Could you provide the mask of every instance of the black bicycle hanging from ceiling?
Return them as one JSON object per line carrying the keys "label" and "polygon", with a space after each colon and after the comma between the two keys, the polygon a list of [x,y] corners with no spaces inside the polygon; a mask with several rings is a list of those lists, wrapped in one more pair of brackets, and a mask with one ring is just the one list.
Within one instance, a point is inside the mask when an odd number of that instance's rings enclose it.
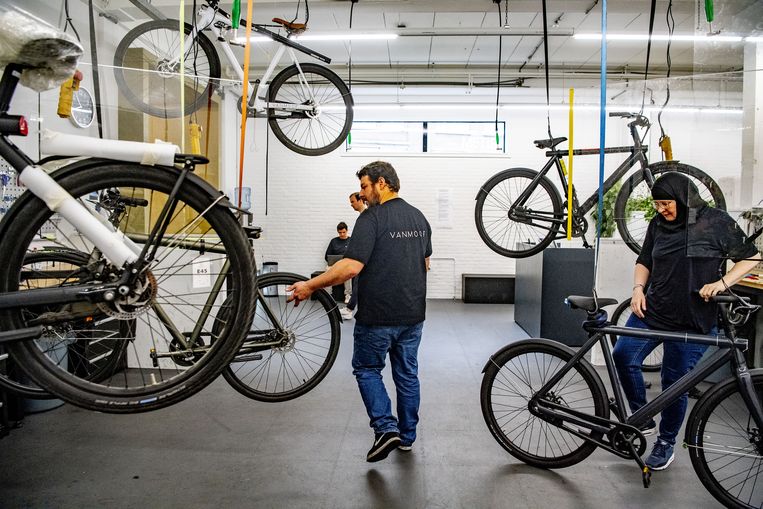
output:
{"label": "black bicycle hanging from ceiling", "polygon": [[[526,167],[507,169],[493,176],[481,186],[476,196],[475,221],[480,237],[494,251],[504,256],[515,258],[527,257],[540,252],[555,240],[567,237],[567,203],[547,175],[555,167],[563,189],[567,189],[568,177],[563,158],[569,151],[555,148],[568,138],[559,137],[534,141],[537,148],[546,149],[547,162],[539,172]],[[603,192],[607,193],[623,179],[635,165],[639,169],[628,177],[618,192],[614,208],[614,216],[618,230],[623,239],[634,252],[639,253],[652,213],[650,191],[655,180],[665,172],[677,171],[689,177],[697,187],[702,198],[711,206],[726,210],[726,204],[722,191],[713,179],[698,168],[676,161],[666,161],[650,164],[647,155],[647,146],[642,143],[650,127],[650,121],[640,113],[612,112],[608,116],[631,119],[628,126],[633,143],[629,146],[605,148],[605,154],[624,153],[629,155],[605,181]],[[585,246],[589,247],[585,236],[589,223],[585,216],[598,203],[598,190],[581,204],[573,185],[572,198],[572,236],[582,238]],[[598,155],[601,149],[574,149],[573,155]],[[639,133],[638,127],[644,129],[643,135]]]}

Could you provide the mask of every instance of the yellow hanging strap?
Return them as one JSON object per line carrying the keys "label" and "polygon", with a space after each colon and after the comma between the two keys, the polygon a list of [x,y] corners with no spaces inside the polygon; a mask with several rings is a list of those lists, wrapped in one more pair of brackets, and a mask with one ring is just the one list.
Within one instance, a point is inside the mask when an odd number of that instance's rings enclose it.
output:
{"label": "yellow hanging strap", "polygon": [[663,134],[659,140],[659,145],[663,153],[663,159],[667,161],[673,160],[672,145],[669,136]]}
{"label": "yellow hanging strap", "polygon": [[189,125],[189,134],[191,146],[191,153],[195,154],[202,155],[201,148],[201,136],[202,130],[201,126],[197,123],[191,122]]}
{"label": "yellow hanging strap", "polygon": [[[185,114],[185,46],[185,24],[184,20],[185,14],[185,0],[181,0],[179,7],[179,20],[180,58],[179,62],[180,72],[180,117],[181,127]],[[180,146],[181,148],[181,152],[185,152],[185,132],[182,126],[180,130],[181,138]]]}
{"label": "yellow hanging strap", "polygon": [[62,83],[60,89],[57,111],[58,116],[62,118],[68,118],[71,116],[71,112],[73,99],[73,93],[79,89],[80,82],[83,78],[82,74],[78,69],[74,74],[72,78]]}
{"label": "yellow hanging strap", "polygon": [[[248,108],[247,107],[249,83],[249,68],[251,41],[250,42],[251,32],[251,24],[253,17],[253,0],[247,0],[247,11],[245,37],[244,62],[244,66],[243,70],[244,74],[242,96],[242,113],[239,155],[239,173],[238,186],[239,190],[237,207],[241,207],[243,180],[244,154],[246,135],[246,128]],[[234,27],[238,24],[234,20]]]}
{"label": "yellow hanging strap", "polygon": [[574,130],[574,114],[573,110],[574,96],[574,89],[569,89],[569,141],[568,148],[569,168],[567,174],[568,183],[567,196],[567,240],[572,240],[572,226],[573,184],[573,152]]}

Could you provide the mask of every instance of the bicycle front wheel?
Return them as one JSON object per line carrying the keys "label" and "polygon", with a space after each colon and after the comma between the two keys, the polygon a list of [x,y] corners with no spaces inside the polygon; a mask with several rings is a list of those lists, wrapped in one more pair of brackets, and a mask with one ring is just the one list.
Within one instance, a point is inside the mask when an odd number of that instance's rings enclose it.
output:
{"label": "bicycle front wheel", "polygon": [[[75,405],[94,410],[117,413],[138,412],[161,408],[190,396],[211,382],[227,366],[244,337],[253,312],[254,288],[254,265],[249,243],[236,218],[205,189],[189,178],[177,193],[177,204],[152,262],[140,273],[131,293],[108,302],[79,302],[63,305],[31,306],[1,311],[0,320],[12,328],[43,325],[67,332],[78,328],[81,319],[107,317],[119,325],[117,334],[109,339],[109,350],[117,353],[117,361],[96,374],[71,368],[68,360],[80,352],[89,352],[93,338],[66,333],[52,342],[41,340],[21,342],[8,347],[13,359],[42,388]],[[180,173],[174,168],[103,162],[64,173],[55,180],[84,206],[135,241],[140,250],[148,232],[153,231]],[[97,284],[119,281],[124,269],[110,265],[95,246],[63,218],[49,210],[41,199],[26,194],[19,201],[4,235],[15,241],[4,243],[0,252],[0,291],[24,291],[24,261],[29,251],[39,246],[69,249],[88,254],[88,263],[78,271],[79,281],[39,278],[37,287],[48,288],[82,283]],[[224,304],[235,318],[212,331],[216,317]],[[216,291],[215,281],[226,283]]]}
{"label": "bicycle front wheel", "polygon": [[[661,371],[663,355],[663,347],[661,343],[646,357],[642,363],[641,370],[647,372]],[[630,306],[631,302],[631,298],[629,298],[619,304],[612,315],[611,322],[615,325],[624,327],[632,313]],[[616,340],[614,335],[610,335],[612,346],[616,345]]]}
{"label": "bicycle front wheel", "polygon": [[[115,78],[120,92],[131,104],[142,112],[162,118],[173,118],[181,116],[180,38],[179,21],[168,19],[147,22],[137,26],[125,35],[115,50],[114,63]],[[188,115],[206,104],[210,95],[218,85],[221,71],[219,58],[212,43],[204,34],[199,32],[193,42],[188,38],[193,28],[186,23],[184,33],[186,44],[184,50],[184,113]]]}
{"label": "bicycle front wheel", "polygon": [[258,292],[255,314],[248,338],[223,374],[232,387],[247,397],[263,402],[282,402],[302,396],[317,386],[329,372],[336,358],[339,348],[341,331],[337,305],[328,293],[322,290],[314,293],[310,300],[300,302],[299,306],[286,302],[286,287],[307,279],[299,275],[287,273],[271,273],[258,278],[257,284]]}
{"label": "bicycle front wheel", "polygon": [[[689,417],[685,437],[693,467],[702,483],[714,497],[726,507],[745,508],[759,508],[763,506],[763,436],[751,416],[747,405],[743,399],[735,378],[731,378],[712,387],[697,404]],[[763,401],[763,370],[752,370],[751,374],[755,392],[754,396],[759,402]]]}
{"label": "bicycle front wheel", "polygon": [[[327,68],[316,64],[306,63],[297,66],[293,65],[280,72],[272,81],[269,88],[269,103],[280,103],[279,107],[268,108],[268,122],[274,134],[287,148],[302,155],[317,156],[331,152],[340,146],[346,139],[353,121],[353,100],[349,89],[339,76]],[[297,108],[306,106],[308,109]]]}
{"label": "bicycle front wheel", "polygon": [[[563,468],[579,463],[595,451],[596,445],[570,433],[545,420],[530,413],[528,403],[538,390],[572,358],[574,352],[560,344],[546,339],[533,339],[512,344],[493,356],[484,370],[480,397],[483,416],[490,431],[501,446],[513,456],[530,465],[545,468]],[[605,418],[609,417],[609,404],[603,383],[588,362],[581,360],[549,391],[545,398],[573,409]],[[591,433],[591,438],[600,439],[602,434]]]}
{"label": "bicycle front wheel", "polygon": [[[643,172],[638,171],[625,182],[618,194],[615,206],[615,217],[618,229],[624,241],[635,253],[639,254],[646,234],[648,223],[656,212],[652,207],[651,189],[645,180]],[[692,166],[674,161],[667,161],[652,164],[648,167],[655,179],[668,172],[675,171],[686,175],[697,187],[701,198],[711,206],[725,210],[726,204],[722,191],[716,182],[704,172]]]}
{"label": "bicycle front wheel", "polygon": [[540,252],[556,238],[563,217],[561,200],[553,184],[544,176],[540,178],[528,198],[521,203],[516,203],[518,198],[531,184],[538,175],[536,171],[524,168],[517,168],[507,170],[495,175],[481,187],[476,199],[475,212],[475,222],[479,235],[490,249],[506,257],[519,258],[528,257]]}

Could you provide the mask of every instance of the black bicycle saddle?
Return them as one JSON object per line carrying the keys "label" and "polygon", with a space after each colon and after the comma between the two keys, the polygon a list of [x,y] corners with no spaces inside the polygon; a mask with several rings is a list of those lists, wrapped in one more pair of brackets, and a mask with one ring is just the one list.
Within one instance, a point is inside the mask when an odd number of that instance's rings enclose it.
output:
{"label": "black bicycle saddle", "polygon": [[558,137],[556,138],[544,139],[538,140],[534,140],[533,144],[535,144],[537,148],[542,149],[549,148],[553,148],[557,145],[567,140],[567,137]]}
{"label": "black bicycle saddle", "polygon": [[619,302],[615,299],[611,298],[602,298],[594,299],[594,297],[571,295],[566,298],[566,301],[572,309],[581,309],[591,312],[597,311],[597,302],[598,304],[598,309],[611,305],[615,305]]}

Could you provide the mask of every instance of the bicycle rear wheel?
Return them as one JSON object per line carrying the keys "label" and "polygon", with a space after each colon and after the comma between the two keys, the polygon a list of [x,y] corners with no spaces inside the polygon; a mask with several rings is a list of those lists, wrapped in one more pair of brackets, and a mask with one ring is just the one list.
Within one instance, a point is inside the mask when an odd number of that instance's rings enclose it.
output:
{"label": "bicycle rear wheel", "polygon": [[[64,324],[48,327],[37,344],[46,346],[45,354],[50,358],[57,358],[59,365],[65,363],[68,371],[88,380],[100,381],[112,374],[122,359],[125,329],[122,323],[96,310],[92,313],[71,305],[72,319]],[[28,289],[43,287],[73,285],[85,283],[89,278],[88,266],[90,259],[86,253],[68,249],[44,249],[28,253],[25,257],[19,284],[21,288]],[[23,397],[31,399],[48,399],[56,397],[18,374],[11,358],[7,366],[0,365],[0,386]],[[40,312],[56,312],[53,307]],[[27,315],[28,320],[37,318],[38,316]]]}
{"label": "bicycle rear wheel", "polygon": [[[763,436],[753,420],[740,392],[735,378],[730,378],[712,387],[696,405],[688,420],[685,439],[693,466],[700,480],[712,495],[726,507],[745,508],[759,508],[763,506]],[[759,402],[763,401],[763,370],[752,370],[751,374],[756,396]]]}
{"label": "bicycle rear wheel", "polygon": [[[114,61],[115,78],[120,92],[132,105],[144,113],[163,118],[173,118],[181,116],[181,87],[179,57],[180,49],[180,38],[179,21],[168,19],[147,22],[137,26],[125,35],[115,50]],[[212,42],[200,31],[191,44],[186,44],[184,62],[184,111],[187,116],[207,103],[209,95],[217,88],[221,74],[220,61]],[[193,27],[186,23],[184,32],[187,39]]]}
{"label": "bicycle rear wheel", "polygon": [[[65,306],[12,309],[0,311],[0,322],[18,328],[36,324],[74,328],[80,316],[108,316],[125,328],[112,348],[120,352],[117,365],[93,378],[73,371],[41,341],[27,341],[9,346],[9,352],[27,374],[44,389],[69,402],[88,409],[117,413],[138,412],[161,408],[188,397],[210,383],[230,361],[244,337],[253,312],[254,266],[249,241],[235,218],[207,189],[188,178],[177,194],[178,203],[152,264],[139,276],[140,291],[109,303],[82,303],[73,317]],[[55,180],[85,206],[124,233],[138,240],[153,229],[179,174],[178,169],[104,162],[64,173]],[[89,254],[89,261],[82,279],[94,283],[106,283],[120,279],[122,269],[110,265],[86,238],[79,234],[66,220],[51,212],[40,199],[27,194],[12,209],[13,218],[4,233],[15,242],[4,243],[0,252],[0,292],[21,289],[23,263],[28,252],[35,246],[66,248]],[[223,304],[236,319],[223,324],[213,336],[212,328]],[[80,342],[66,337],[68,353],[81,347]],[[214,291],[213,282],[219,277],[226,277],[223,291]],[[58,281],[39,280],[40,285],[58,286]],[[197,327],[196,342],[189,344]]]}
{"label": "bicycle rear wheel", "polygon": [[[625,182],[618,194],[615,206],[615,217],[618,229],[623,239],[632,251],[638,254],[641,249],[648,225],[648,221],[656,212],[651,207],[651,190],[644,178],[644,174],[640,170]],[[692,166],[674,161],[667,161],[651,164],[649,168],[655,179],[667,172],[676,171],[685,175],[696,185],[701,198],[714,207],[726,210],[726,203],[722,191],[716,182],[709,176],[699,169]],[[632,211],[639,211],[646,212],[646,216],[641,214],[633,215]]]}
{"label": "bicycle rear wheel", "polygon": [[[299,65],[302,75],[295,64],[283,70],[272,80],[269,89],[269,103],[284,103],[284,108],[268,108],[268,122],[274,134],[287,148],[302,155],[317,156],[331,152],[340,146],[346,139],[353,121],[353,100],[349,89],[339,76],[319,64],[304,63]],[[311,106],[308,110],[289,109],[294,106]]]}
{"label": "bicycle rear wheel", "polygon": [[[317,386],[329,372],[336,358],[339,348],[341,331],[339,317],[336,303],[328,293],[322,290],[314,293],[310,300],[301,302],[298,307],[286,302],[286,286],[308,279],[296,274],[284,273],[271,273],[257,278],[258,293],[254,319],[250,331],[250,335],[223,374],[232,387],[242,394],[255,400],[267,402],[282,402],[302,396]],[[278,343],[272,346],[260,346],[261,342]]]}
{"label": "bicycle rear wheel", "polygon": [[[663,355],[663,347],[661,343],[646,357],[642,363],[642,371],[648,372],[661,371]],[[631,298],[629,298],[619,304],[612,315],[611,322],[618,326],[625,326],[632,313],[630,306],[631,302]],[[616,345],[616,339],[612,334],[610,337],[612,346]]]}
{"label": "bicycle rear wheel", "polygon": [[524,192],[538,175],[536,171],[524,168],[517,168],[504,171],[491,177],[481,188],[476,198],[475,213],[475,222],[479,235],[489,248],[501,255],[513,258],[528,257],[540,252],[556,238],[563,217],[561,200],[552,182],[543,176],[524,203],[511,210],[520,194]]}
{"label": "bicycle rear wheel", "polygon": [[[563,468],[579,463],[595,451],[596,445],[572,434],[530,413],[528,403],[538,390],[572,358],[575,352],[560,344],[546,339],[533,339],[515,343],[505,348],[493,356],[484,369],[480,398],[483,416],[490,431],[501,446],[513,456],[530,465],[545,468]],[[581,360],[573,369],[569,371],[547,395],[550,400],[576,410],[605,418],[609,417],[609,404],[603,383],[588,362]],[[592,438],[601,439],[601,434],[591,433]]]}

